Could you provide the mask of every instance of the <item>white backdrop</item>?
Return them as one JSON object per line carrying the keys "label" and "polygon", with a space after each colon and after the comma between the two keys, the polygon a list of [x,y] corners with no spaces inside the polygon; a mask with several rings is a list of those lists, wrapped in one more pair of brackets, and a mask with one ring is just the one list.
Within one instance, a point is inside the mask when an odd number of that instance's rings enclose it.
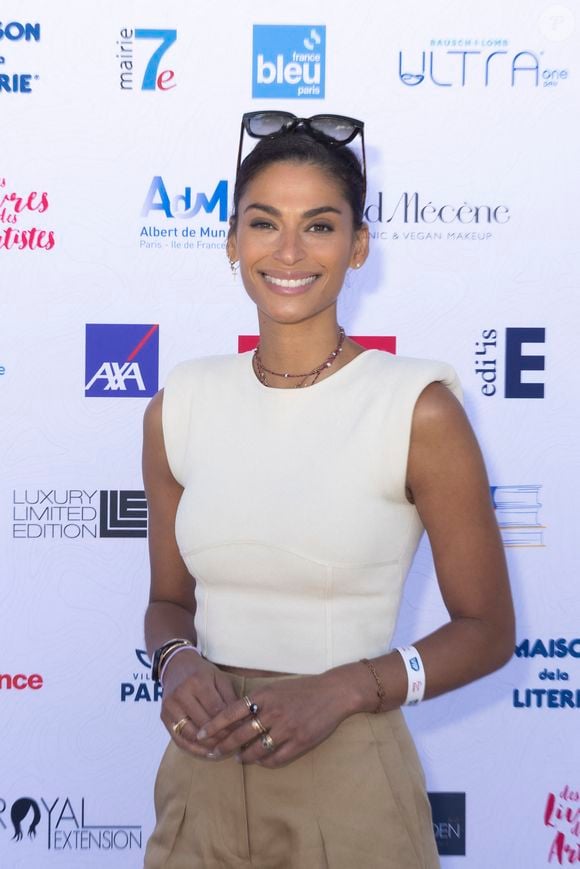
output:
{"label": "white backdrop", "polygon": [[[518,620],[518,656],[492,677],[406,712],[433,793],[440,851],[443,865],[479,869],[570,864],[580,847],[577,732],[580,680],[574,494],[580,483],[578,388],[575,366],[578,326],[578,107],[579,5],[539,2],[437,3],[264,2],[84,2],[12,0],[0,12],[0,369],[2,482],[0,492],[0,705],[0,865],[9,869],[139,867],[152,822],[152,781],[166,738],[143,650],[142,619],[148,592],[145,509],[140,472],[141,417],[147,401],[175,363],[189,357],[237,350],[238,336],[257,332],[254,308],[230,273],[223,247],[242,111],[273,106],[304,116],[327,110],[365,119],[369,168],[368,216],[373,236],[371,259],[343,291],[341,321],[352,336],[396,336],[397,353],[448,360],[457,368],[465,388],[467,409],[483,448],[509,561]],[[445,620],[427,544],[422,544],[407,585],[395,641],[410,643]]]}

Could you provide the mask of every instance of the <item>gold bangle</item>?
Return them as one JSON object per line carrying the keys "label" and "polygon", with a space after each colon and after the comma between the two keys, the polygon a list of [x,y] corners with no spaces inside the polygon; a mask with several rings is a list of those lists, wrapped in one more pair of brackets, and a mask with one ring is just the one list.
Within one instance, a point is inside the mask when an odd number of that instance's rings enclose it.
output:
{"label": "gold bangle", "polygon": [[379,714],[382,710],[383,701],[387,701],[387,697],[384,685],[371,661],[365,658],[361,659],[361,662],[367,666],[373,677],[377,685],[377,697],[379,698],[377,706],[374,712]]}

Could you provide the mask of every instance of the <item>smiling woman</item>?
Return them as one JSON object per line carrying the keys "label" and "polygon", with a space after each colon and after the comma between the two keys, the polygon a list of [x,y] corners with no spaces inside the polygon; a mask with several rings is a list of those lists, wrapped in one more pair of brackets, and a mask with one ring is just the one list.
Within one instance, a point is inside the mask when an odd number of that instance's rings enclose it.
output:
{"label": "smiling woman", "polygon": [[[261,340],[256,352],[199,359],[177,365],[145,414],[143,469],[149,507],[151,590],[145,633],[156,679],[163,681],[162,719],[171,738],[159,771],[155,795],[157,823],[146,852],[145,869],[205,869],[250,866],[261,869],[431,869],[439,865],[424,774],[400,708],[455,689],[500,667],[510,656],[514,640],[513,610],[503,554],[480,452],[460,404],[461,390],[453,368],[442,362],[405,358],[365,349],[346,336],[337,321],[337,301],[348,269],[361,267],[368,255],[368,230],[363,220],[365,176],[354,153],[344,145],[362,131],[362,123],[332,115],[300,120],[286,113],[262,112],[262,138],[238,168],[227,251],[257,309]],[[424,528],[430,537],[439,586],[450,621],[409,647],[390,648],[404,581]]]}

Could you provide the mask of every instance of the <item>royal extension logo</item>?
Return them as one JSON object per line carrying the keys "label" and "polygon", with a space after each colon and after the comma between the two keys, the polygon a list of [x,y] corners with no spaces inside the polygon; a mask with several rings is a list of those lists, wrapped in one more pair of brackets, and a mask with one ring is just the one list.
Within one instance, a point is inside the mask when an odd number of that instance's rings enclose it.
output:
{"label": "royal extension logo", "polygon": [[151,662],[145,650],[141,649],[135,649],[134,652],[138,663],[134,668],[129,679],[121,683],[120,688],[120,699],[122,703],[129,702],[137,703],[142,702],[158,702],[162,696],[162,685],[158,682],[154,682],[151,677]]}
{"label": "royal extension logo", "polygon": [[39,74],[30,72],[13,72],[6,71],[8,64],[4,51],[15,43],[39,43],[41,36],[41,28],[39,23],[23,23],[16,21],[6,23],[0,22],[0,95],[5,94],[30,94],[33,89],[33,83],[39,79]]}
{"label": "royal extension logo", "polygon": [[130,490],[48,489],[27,487],[13,490],[12,501],[12,537],[16,539],[37,540],[41,539],[62,540],[109,538],[146,538],[148,517],[145,491],[137,489]]}
{"label": "royal extension logo", "polygon": [[253,57],[252,94],[253,98],[312,99],[322,99],[325,95],[326,39],[326,27],[322,25],[253,25]]}
{"label": "royal extension logo", "polygon": [[474,360],[475,366],[474,372],[478,379],[481,394],[488,398],[500,396],[511,399],[543,399],[545,395],[545,387],[542,376],[538,373],[545,371],[545,355],[537,351],[545,346],[546,332],[545,327],[508,327],[503,331],[496,328],[489,328],[482,330],[480,338],[475,342]]}
{"label": "royal extension logo", "polygon": [[567,709],[580,710],[580,690],[569,685],[572,680],[571,667],[577,667],[580,656],[580,637],[570,638],[559,637],[546,639],[538,638],[533,639],[527,638],[521,640],[515,648],[515,657],[525,661],[532,659],[534,664],[540,666],[537,675],[540,685],[533,688],[513,689],[513,706],[518,709]]}
{"label": "royal extension logo", "polygon": [[159,328],[157,324],[140,325],[130,324],[86,324],[85,396],[92,398],[146,397],[153,396],[158,390],[159,338]]}
{"label": "royal extension logo", "polygon": [[448,38],[444,39],[431,39],[429,49],[398,51],[398,74],[400,83],[413,89],[419,86],[440,88],[497,87],[508,87],[526,90],[542,87],[552,89],[568,79],[568,69],[546,65],[543,50],[511,49],[508,39],[499,38],[479,39]]}
{"label": "royal extension logo", "polygon": [[122,91],[168,91],[176,87],[174,70],[165,66],[166,61],[165,56],[177,39],[177,31],[173,29],[151,29],[123,27],[119,32],[119,37],[116,42],[119,77],[119,86]]}
{"label": "royal extension logo", "polygon": [[[149,219],[155,215],[163,221],[163,226],[156,223],[142,224],[139,233],[139,243],[141,248],[158,250],[164,247],[173,250],[201,250],[216,249],[224,251],[227,233],[223,225],[228,221],[228,184],[226,179],[219,180],[212,193],[192,192],[192,186],[184,186],[183,192],[171,193],[162,176],[154,176],[149,186],[141,210],[141,217]],[[197,224],[193,226],[188,223],[198,216],[213,216],[213,223]],[[178,224],[187,220],[188,224],[174,225],[176,220]]]}
{"label": "royal extension logo", "polygon": [[[0,795],[0,834],[4,831],[11,840],[15,859],[21,860],[27,848],[32,846],[36,852],[44,848],[50,851],[90,851],[115,852],[141,849],[143,844],[142,829],[141,825],[120,823],[116,817],[112,823],[103,823],[94,811],[89,813],[87,797],[34,797],[27,795],[12,800]],[[105,805],[110,805],[110,801],[106,801]]]}
{"label": "royal extension logo", "polygon": [[428,796],[431,806],[433,822],[433,828],[439,855],[444,856],[466,856],[466,796],[464,792],[429,792]]}

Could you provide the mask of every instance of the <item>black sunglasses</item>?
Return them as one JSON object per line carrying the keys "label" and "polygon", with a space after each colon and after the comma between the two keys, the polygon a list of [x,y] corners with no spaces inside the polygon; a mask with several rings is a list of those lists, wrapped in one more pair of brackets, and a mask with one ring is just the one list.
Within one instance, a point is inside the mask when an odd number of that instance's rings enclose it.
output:
{"label": "black sunglasses", "polygon": [[364,193],[366,193],[366,161],[364,139],[364,122],[347,116],[328,114],[321,114],[306,118],[300,118],[289,112],[273,110],[269,111],[256,111],[243,114],[242,118],[236,172],[236,178],[241,164],[244,132],[255,139],[271,137],[284,133],[303,131],[325,144],[335,147],[347,146],[359,133],[361,138],[362,162]]}

